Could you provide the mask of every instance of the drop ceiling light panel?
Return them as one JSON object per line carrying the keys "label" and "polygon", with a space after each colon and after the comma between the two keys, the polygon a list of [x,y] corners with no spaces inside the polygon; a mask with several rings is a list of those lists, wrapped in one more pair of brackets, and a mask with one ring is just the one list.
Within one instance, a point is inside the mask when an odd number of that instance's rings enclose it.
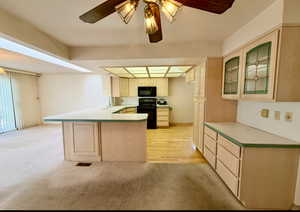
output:
{"label": "drop ceiling light panel", "polygon": [[147,74],[147,70],[146,67],[126,67],[127,71],[133,74]]}
{"label": "drop ceiling light panel", "polygon": [[184,73],[190,69],[191,68],[193,67],[191,66],[172,66],[170,69],[169,73]]}
{"label": "drop ceiling light panel", "polygon": [[152,74],[165,74],[169,68],[169,66],[159,66],[157,67],[148,67],[149,73]]}
{"label": "drop ceiling light panel", "polygon": [[165,73],[161,73],[163,74],[150,74],[150,77],[153,78],[161,78],[165,76]]}
{"label": "drop ceiling light panel", "polygon": [[137,78],[148,78],[149,76],[147,73],[145,74],[135,74],[133,75]]}

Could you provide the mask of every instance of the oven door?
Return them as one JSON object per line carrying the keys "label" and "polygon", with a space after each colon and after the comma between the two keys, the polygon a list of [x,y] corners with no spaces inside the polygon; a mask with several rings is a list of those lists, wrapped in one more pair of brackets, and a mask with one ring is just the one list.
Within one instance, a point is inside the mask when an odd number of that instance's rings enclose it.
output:
{"label": "oven door", "polygon": [[156,97],[156,87],[138,87],[138,96],[141,97]]}
{"label": "oven door", "polygon": [[146,113],[148,114],[147,125],[147,129],[157,129],[157,111],[155,107],[154,108],[152,107],[142,106],[138,106],[137,108],[137,112],[140,113]]}

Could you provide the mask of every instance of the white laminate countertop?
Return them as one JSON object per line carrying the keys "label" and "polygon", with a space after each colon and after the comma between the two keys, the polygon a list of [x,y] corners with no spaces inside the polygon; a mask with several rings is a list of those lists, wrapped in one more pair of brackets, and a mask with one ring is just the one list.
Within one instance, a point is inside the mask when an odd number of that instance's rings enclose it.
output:
{"label": "white laminate countertop", "polygon": [[237,145],[248,147],[283,147],[287,147],[300,148],[300,142],[298,142],[269,133],[249,126],[239,123],[234,122],[230,123],[216,123],[208,122],[204,124],[210,128],[218,132],[218,133]]}
{"label": "white laminate countertop", "polygon": [[83,110],[81,111],[52,116],[44,117],[44,121],[100,121],[113,121],[127,122],[136,121],[146,121],[148,117],[148,114],[116,114],[117,112],[127,108],[136,107],[136,105],[126,105],[122,106],[113,106],[105,109],[103,108],[98,108]]}

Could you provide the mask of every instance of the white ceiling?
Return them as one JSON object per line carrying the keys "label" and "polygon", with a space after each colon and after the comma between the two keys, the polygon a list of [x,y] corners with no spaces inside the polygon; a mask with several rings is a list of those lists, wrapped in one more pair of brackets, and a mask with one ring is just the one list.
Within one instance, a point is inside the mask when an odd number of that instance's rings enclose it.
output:
{"label": "white ceiling", "polygon": [[39,73],[67,73],[65,72],[74,73],[78,73],[77,71],[73,71],[69,69],[56,65],[49,63],[20,54],[12,52],[2,49],[0,49],[0,66],[18,70],[34,72]]}
{"label": "white ceiling", "polygon": [[[0,0],[0,8],[1,8],[31,23],[43,31],[60,41],[70,46],[104,46],[141,44],[148,43],[148,39],[144,31],[143,14],[144,3],[141,2],[137,12],[131,21],[128,25],[124,24],[116,13],[107,17],[101,21],[93,25],[81,22],[78,17],[85,12],[103,2],[105,0],[14,0]],[[162,19],[164,38],[163,43],[179,43],[204,40],[217,41],[221,41],[248,22],[273,2],[275,0],[236,0],[234,6],[223,15],[216,15],[207,12],[186,7],[179,13],[175,22],[170,24],[164,16]]]}

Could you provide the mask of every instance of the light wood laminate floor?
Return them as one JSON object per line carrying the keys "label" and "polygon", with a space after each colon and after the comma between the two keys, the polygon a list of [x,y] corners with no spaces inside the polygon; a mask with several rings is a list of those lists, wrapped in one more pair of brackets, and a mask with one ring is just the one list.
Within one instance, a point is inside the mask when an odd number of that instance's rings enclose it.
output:
{"label": "light wood laminate floor", "polygon": [[200,152],[192,148],[192,139],[193,127],[190,125],[183,126],[172,126],[169,128],[161,128],[153,130],[147,130],[147,154],[148,162],[153,163],[204,163],[206,162]]}

